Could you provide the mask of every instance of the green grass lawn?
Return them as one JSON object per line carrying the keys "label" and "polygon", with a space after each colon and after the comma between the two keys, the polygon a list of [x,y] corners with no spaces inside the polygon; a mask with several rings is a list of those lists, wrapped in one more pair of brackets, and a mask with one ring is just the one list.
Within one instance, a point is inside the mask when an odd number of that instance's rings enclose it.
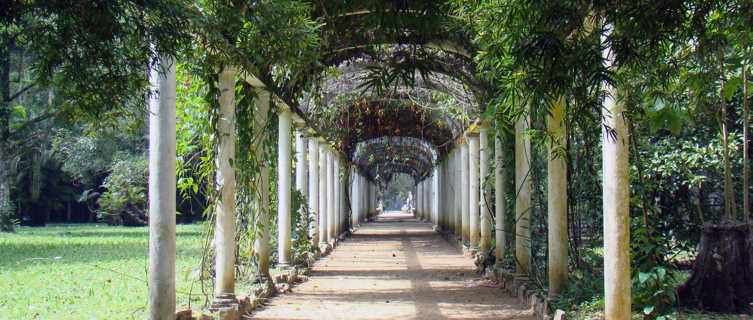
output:
{"label": "green grass lawn", "polygon": [[[0,319],[146,319],[147,297],[147,261],[148,231],[146,227],[111,227],[97,224],[53,225],[41,228],[22,227],[14,234],[0,233]],[[199,283],[191,280],[186,275],[188,270],[197,268],[201,259],[202,225],[178,225],[177,230],[177,248],[176,277],[178,308],[187,307],[189,303],[189,292],[193,283],[193,308],[201,307],[204,301]]]}

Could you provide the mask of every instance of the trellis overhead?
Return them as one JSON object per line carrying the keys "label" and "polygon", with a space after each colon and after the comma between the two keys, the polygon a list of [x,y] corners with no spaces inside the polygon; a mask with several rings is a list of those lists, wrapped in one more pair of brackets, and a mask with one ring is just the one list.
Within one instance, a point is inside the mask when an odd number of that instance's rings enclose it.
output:
{"label": "trellis overhead", "polygon": [[428,175],[430,169],[437,163],[437,153],[432,145],[423,140],[409,137],[384,136],[359,143],[354,153],[355,164],[362,173],[366,173],[367,178],[387,184],[394,173],[407,173],[419,181]]}
{"label": "trellis overhead", "polygon": [[[320,56],[319,64],[313,67],[320,75],[313,88],[304,94],[298,105],[298,111],[356,165],[363,174],[370,179],[389,177],[394,172],[409,173],[418,181],[427,176],[437,159],[443,157],[463,131],[466,124],[444,110],[449,103],[465,119],[483,111],[479,102],[484,91],[483,83],[475,77],[476,65],[472,58],[475,48],[470,39],[462,30],[458,21],[443,4],[433,1],[342,1],[312,1],[314,18],[322,22]],[[416,150],[413,146],[416,140],[429,145],[431,152]],[[369,148],[357,149],[356,145],[369,140]]]}

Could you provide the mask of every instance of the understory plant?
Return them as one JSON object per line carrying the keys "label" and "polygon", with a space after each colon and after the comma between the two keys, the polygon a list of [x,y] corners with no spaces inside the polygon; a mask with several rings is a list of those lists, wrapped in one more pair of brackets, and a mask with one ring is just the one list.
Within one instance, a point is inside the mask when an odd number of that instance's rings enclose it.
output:
{"label": "understory plant", "polygon": [[17,219],[13,218],[14,214],[14,207],[13,203],[9,201],[4,207],[8,209],[8,210],[4,212],[0,212],[0,232],[14,232],[18,224],[19,226],[19,222]]}
{"label": "understory plant", "polygon": [[314,245],[310,235],[312,224],[315,220],[313,218],[313,213],[308,210],[306,198],[299,190],[295,189],[292,193],[291,202],[291,224],[292,228],[291,253],[293,263],[297,265],[306,265],[311,261],[312,255],[320,249]]}
{"label": "understory plant", "polygon": [[664,236],[652,231],[654,229],[634,228],[632,236],[632,288],[633,308],[643,315],[647,319],[667,319],[675,309],[677,302],[675,271],[666,260],[669,250]]}
{"label": "understory plant", "polygon": [[106,191],[98,198],[97,203],[99,205],[98,218],[111,225],[143,226],[147,224],[147,199],[146,195],[147,179],[147,159],[142,155],[136,156],[129,156],[115,162],[113,165],[110,173],[105,179],[102,186]]}
{"label": "understory plant", "polygon": [[600,250],[595,250],[591,248],[584,248],[580,257],[582,263],[580,268],[576,268],[569,274],[567,284],[554,301],[554,307],[558,309],[569,310],[576,309],[588,309],[592,307],[599,309],[603,309],[603,286],[604,282],[603,271],[603,257]]}

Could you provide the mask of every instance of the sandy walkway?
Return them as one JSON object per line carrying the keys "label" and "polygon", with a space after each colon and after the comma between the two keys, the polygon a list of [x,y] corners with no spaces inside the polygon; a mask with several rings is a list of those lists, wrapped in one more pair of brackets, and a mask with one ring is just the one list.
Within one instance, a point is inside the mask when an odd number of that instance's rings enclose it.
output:
{"label": "sandy walkway", "polygon": [[516,300],[479,278],[473,271],[473,264],[470,258],[465,257],[431,229],[429,224],[417,222],[408,216],[391,211],[376,222],[366,224],[352,236],[339,244],[332,253],[315,264],[309,281],[294,287],[292,292],[272,299],[266,307],[253,315],[254,319],[454,319],[533,319],[529,310],[519,304]]}

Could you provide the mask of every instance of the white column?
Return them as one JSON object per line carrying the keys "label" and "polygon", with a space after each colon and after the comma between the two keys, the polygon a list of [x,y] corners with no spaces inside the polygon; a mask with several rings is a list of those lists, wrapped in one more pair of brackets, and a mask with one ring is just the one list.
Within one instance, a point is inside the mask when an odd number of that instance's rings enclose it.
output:
{"label": "white column", "polygon": [[356,195],[357,195],[358,180],[357,175],[354,169],[351,172],[351,176],[350,194],[351,218],[351,228],[354,230],[358,223],[357,212],[358,200]]}
{"label": "white column", "polygon": [[348,167],[346,165],[345,159],[341,157],[340,160],[341,168],[342,176],[341,174],[340,193],[340,201],[341,205],[340,216],[340,233],[344,232],[349,222],[347,220],[347,212],[348,204],[347,202],[348,198],[347,196],[349,192],[347,188],[349,184],[348,183],[347,177],[349,177],[348,171]]}
{"label": "white column", "polygon": [[502,138],[499,132],[499,127],[495,130],[498,132],[495,141],[495,225],[496,249],[495,254],[496,260],[495,267],[502,268],[503,257],[506,247],[506,221],[505,217],[506,213],[506,203],[505,199],[506,189],[506,173],[503,167],[502,148]]}
{"label": "white column", "polygon": [[358,172],[356,167],[354,167],[354,172],[356,173],[357,189],[358,192],[353,195],[358,200],[358,205],[356,208],[357,217],[356,224],[357,227],[360,227],[360,223],[363,218],[363,206],[364,208],[363,194],[365,191],[363,180],[363,178]]}
{"label": "white column", "polygon": [[149,227],[149,306],[150,320],[174,318],[176,301],[175,290],[175,277],[176,233],[175,229],[176,195],[176,175],[175,171],[176,149],[176,81],[175,62],[167,56],[159,56],[159,66],[151,71],[150,78],[153,88],[158,90],[158,95],[152,95],[149,104]]}
{"label": "white column", "polygon": [[369,181],[364,176],[364,181],[363,208],[364,212],[363,219],[367,220],[368,218],[370,207],[370,197],[369,195],[371,191],[371,186]]}
{"label": "white column", "polygon": [[515,155],[516,205],[516,263],[516,273],[523,275],[530,275],[531,253],[531,234],[530,230],[531,202],[530,158],[531,152],[530,145],[530,141],[526,133],[528,129],[529,117],[522,117],[516,122],[515,129]]}
{"label": "white column", "polygon": [[[628,133],[623,114],[624,106],[616,102],[617,89],[609,84],[604,83],[608,92],[604,101],[603,115],[604,123],[602,135],[603,159],[604,260],[605,318],[619,320],[631,318],[631,298],[630,255],[629,186]],[[612,68],[614,61],[614,55],[610,47],[606,46],[602,54],[605,58],[607,67]],[[607,24],[605,38],[610,34],[613,27]],[[607,132],[605,128],[611,128],[614,132],[614,136]]]}
{"label": "white column", "polygon": [[443,177],[443,183],[444,189],[443,194],[443,198],[445,198],[445,204],[444,204],[446,232],[452,233],[453,229],[454,217],[453,215],[454,211],[454,193],[453,189],[454,185],[454,181],[452,180],[453,166],[453,154],[451,150],[451,152],[446,160],[445,165],[445,173]]}
{"label": "white column", "polygon": [[335,156],[331,147],[328,147],[327,152],[327,202],[327,241],[329,244],[334,245],[335,233],[334,235],[335,219],[335,207],[336,203],[335,198],[336,193],[335,186],[334,158]]}
{"label": "white column", "polygon": [[462,145],[458,145],[455,151],[455,168],[454,172],[455,190],[455,201],[454,205],[455,219],[455,234],[457,238],[462,241],[462,232],[463,225],[462,221],[463,213],[463,193],[464,185],[462,178]]}
{"label": "white column", "polygon": [[[270,218],[271,214],[269,211],[269,181],[270,173],[269,166],[264,165],[260,170],[257,188],[259,197],[259,212],[257,216],[258,220],[254,227],[259,229],[255,230],[256,237],[254,245],[254,249],[258,256],[258,268],[257,272],[265,277],[269,277],[270,256]],[[257,89],[257,98],[255,101],[256,109],[255,128],[265,128],[268,118],[269,105],[271,98],[269,92],[261,89]],[[257,150],[257,159],[263,159],[265,151],[260,146]],[[266,134],[262,132],[264,140],[268,138]]]}
{"label": "white column", "polygon": [[480,236],[479,202],[479,134],[473,133],[469,140],[469,187],[469,217],[470,243],[472,250],[476,250],[479,248]]}
{"label": "white column", "polygon": [[367,205],[366,196],[368,193],[368,180],[364,177],[359,175],[360,185],[359,184],[360,196],[360,202],[359,225],[361,221],[366,221],[367,211]]}
{"label": "white column", "polygon": [[469,184],[470,180],[469,171],[469,142],[467,137],[461,148],[461,178],[462,210],[462,239],[463,245],[470,244],[470,191]]}
{"label": "white column", "polygon": [[326,249],[328,237],[327,220],[328,205],[327,196],[327,146],[322,138],[319,142],[319,160],[320,174],[318,178],[319,184],[319,245],[321,249]]}
{"label": "white column", "polygon": [[433,174],[431,182],[431,205],[432,221],[434,225],[439,225],[439,197],[438,199],[439,193],[439,167],[435,167],[433,170]]}
{"label": "white column", "polygon": [[427,193],[428,187],[428,177],[422,181],[421,186],[421,204],[422,212],[421,216],[423,221],[426,221],[428,216],[428,205],[427,207],[428,201],[427,197],[428,191]]}
{"label": "white column", "polygon": [[430,209],[431,211],[430,204],[430,200],[431,176],[429,176],[424,180],[423,189],[423,193],[424,219],[426,222],[430,221]]}
{"label": "white column", "polygon": [[333,171],[334,195],[333,199],[335,202],[334,209],[334,221],[333,238],[337,238],[340,233],[341,219],[341,215],[342,209],[341,202],[342,198],[341,185],[342,184],[340,179],[341,175],[341,171],[340,162],[339,156],[335,153],[333,153]]}
{"label": "white column", "polygon": [[217,125],[219,144],[218,156],[216,160],[217,169],[216,176],[216,186],[220,194],[216,206],[216,225],[215,236],[216,254],[215,259],[216,265],[215,302],[218,306],[226,304],[234,298],[235,239],[235,171],[233,165],[235,158],[235,71],[226,67],[219,75],[220,105],[220,114]]}
{"label": "white column", "polygon": [[302,129],[298,129],[295,133],[295,142],[296,162],[295,166],[296,180],[295,184],[297,190],[299,190],[304,197],[308,198],[308,185],[307,180],[308,176],[307,151],[308,140],[305,135]]}
{"label": "white column", "polygon": [[[295,131],[295,147],[296,157],[295,170],[296,178],[295,185],[297,190],[309,201],[307,178],[308,174],[306,158],[307,152],[307,139],[301,128]],[[300,215],[302,217],[306,214],[305,210],[301,210]]]}
{"label": "white column", "polygon": [[563,151],[566,147],[566,127],[564,122],[565,106],[565,98],[560,98],[554,105],[547,119],[548,133],[554,138],[549,146],[548,159],[548,247],[549,298],[553,298],[561,292],[567,280],[568,262],[567,205],[567,163],[564,155],[554,155],[557,150]]}
{"label": "white column", "polygon": [[420,219],[420,183],[416,183],[413,187],[414,191],[415,206],[415,214],[414,214],[416,219]]}
{"label": "white column", "polygon": [[432,201],[433,177],[433,172],[429,175],[426,180],[426,204],[427,210],[426,218],[427,222],[432,222],[433,210],[434,210]]}
{"label": "white column", "polygon": [[436,210],[438,230],[445,230],[444,219],[443,215],[444,211],[443,209],[446,198],[443,194],[443,187],[444,164],[444,160],[438,164],[437,171],[437,175],[436,184],[437,182],[436,190],[437,212]]}
{"label": "white column", "polygon": [[291,146],[291,112],[287,109],[283,109],[278,115],[278,207],[278,258],[279,264],[283,267],[290,265],[291,227]]}
{"label": "white column", "polygon": [[309,188],[308,199],[309,209],[311,212],[313,218],[310,235],[311,237],[312,245],[316,245],[319,240],[320,229],[319,226],[319,214],[320,210],[319,201],[319,192],[320,194],[319,185],[320,176],[319,163],[319,143],[317,138],[311,137],[308,142],[309,144]]}
{"label": "white column", "polygon": [[424,183],[422,180],[418,185],[417,192],[419,197],[418,198],[418,216],[422,218],[420,219],[423,220],[425,215],[426,209],[424,206]]}
{"label": "white column", "polygon": [[341,187],[341,211],[340,227],[341,233],[346,231],[346,227],[348,226],[349,222],[347,219],[348,199],[348,195],[350,192],[348,189],[349,184],[348,181],[349,174],[347,165],[345,159],[341,157],[341,170],[342,174]]}
{"label": "white column", "polygon": [[377,215],[378,201],[378,186],[376,183],[372,183],[372,191],[371,195],[372,199],[371,198],[372,205],[372,209]]}
{"label": "white column", "polygon": [[370,214],[376,212],[375,199],[376,190],[374,182],[370,182],[369,185],[370,186],[369,190],[368,199],[369,209],[368,209]]}
{"label": "white column", "polygon": [[479,163],[479,174],[480,192],[479,190],[480,204],[479,208],[480,216],[480,229],[481,235],[480,242],[480,246],[482,253],[486,254],[490,252],[491,246],[491,234],[492,218],[489,206],[490,197],[489,186],[484,183],[489,171],[489,155],[488,132],[488,127],[482,126],[480,130],[479,147],[479,152],[480,156]]}
{"label": "white column", "polygon": [[446,230],[445,220],[444,215],[446,211],[444,208],[445,201],[447,201],[447,197],[444,191],[444,179],[445,167],[446,161],[442,161],[437,168],[437,197],[437,225],[439,226],[439,230]]}
{"label": "white column", "polygon": [[364,221],[368,220],[369,216],[369,210],[371,210],[371,207],[369,195],[371,192],[371,185],[366,177],[364,177],[363,180],[364,191],[363,196],[363,217]]}

